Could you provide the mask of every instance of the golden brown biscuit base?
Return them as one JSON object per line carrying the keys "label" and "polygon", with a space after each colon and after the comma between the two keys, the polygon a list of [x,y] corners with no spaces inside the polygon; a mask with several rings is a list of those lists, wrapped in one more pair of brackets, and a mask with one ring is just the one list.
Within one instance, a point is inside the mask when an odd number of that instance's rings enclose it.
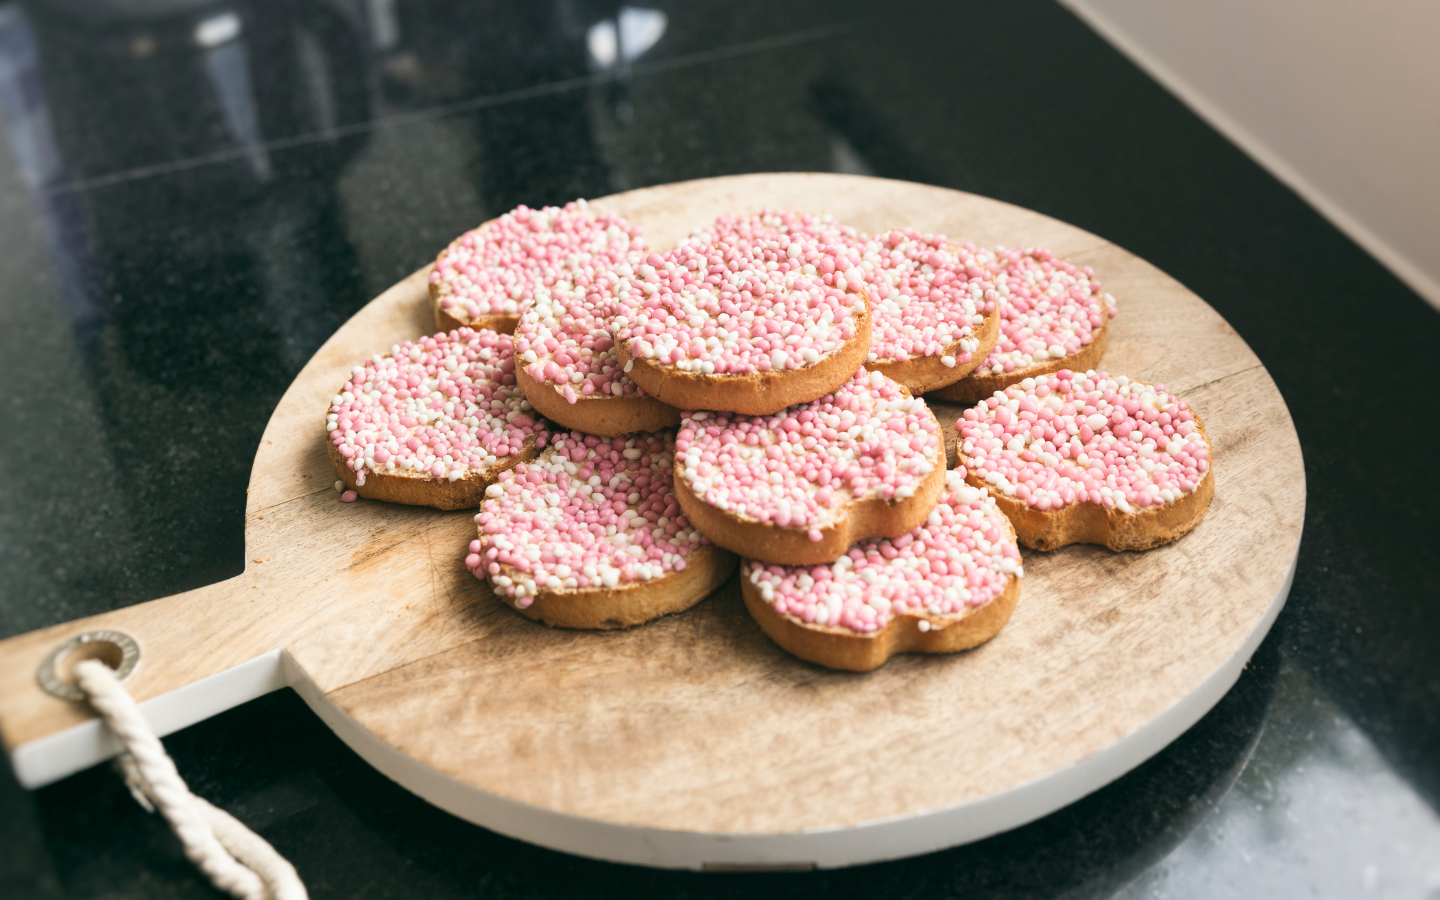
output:
{"label": "golden brown biscuit base", "polygon": [[[1011,522],[1021,545],[1039,550],[1053,550],[1070,544],[1085,543],[1104,545],[1113,551],[1146,550],[1175,541],[1198,525],[1205,516],[1214,493],[1213,451],[1212,463],[1196,490],[1175,501],[1125,512],[1088,502],[1068,504],[1060,509],[1042,511],[1004,495],[966,469],[966,481],[973,486],[988,489],[1000,509]],[[1195,424],[1209,446],[1209,439],[1201,419],[1196,415]],[[957,440],[957,468],[964,466],[964,455]]]}
{"label": "golden brown biscuit base", "polygon": [[[800,658],[829,668],[863,672],[879,668],[894,654],[910,652],[934,654],[954,652],[971,648],[989,640],[1009,621],[1020,595],[1020,579],[1010,574],[1005,591],[982,606],[951,615],[901,614],[877,632],[861,634],[842,627],[806,623],[793,616],[779,613],[761,597],[759,589],[742,576],[742,596],[750,615],[770,639],[786,651]],[[930,624],[929,631],[920,631],[919,624],[923,620]]]}
{"label": "golden brown biscuit base", "polygon": [[651,432],[680,425],[680,411],[649,395],[593,396],[578,396],[575,404],[570,404],[553,384],[535,382],[524,365],[517,365],[515,372],[518,383],[527,400],[540,414],[564,427],[604,437],[614,437],[643,432]]}
{"label": "golden brown biscuit base", "polygon": [[454,482],[410,472],[379,473],[367,470],[365,485],[358,485],[356,476],[327,434],[326,439],[327,451],[333,468],[343,484],[363,498],[416,506],[426,506],[444,510],[478,508],[486,489],[497,480],[500,473],[535,457],[537,437],[533,433],[525,438],[520,454],[500,460],[495,467],[483,475],[472,470]]}
{"label": "golden brown biscuit base", "polygon": [[616,348],[622,366],[633,362],[628,375],[649,394],[678,409],[714,410],[753,415],[771,415],[789,406],[816,400],[837,389],[852,377],[868,356],[871,334],[871,317],[868,304],[857,318],[855,337],[810,367],[794,370],[758,372],[745,375],[700,375],[679,371],[653,361],[628,356],[628,341],[617,341]]}
{"label": "golden brown biscuit base", "polygon": [[461,327],[469,327],[476,330],[488,329],[504,334],[513,334],[518,325],[519,315],[498,315],[484,316],[468,321],[457,318],[439,306],[439,299],[433,291],[436,286],[432,285],[432,306],[438,331],[448,332]]}
{"label": "golden brown biscuit base", "polygon": [[440,291],[447,285],[430,283],[429,290],[432,308],[438,331],[447,332],[463,327],[469,327],[476,330],[487,329],[504,334],[513,334],[518,324],[520,316],[503,314],[481,316],[473,320],[460,319],[440,307],[440,299],[449,293]]}
{"label": "golden brown biscuit base", "polygon": [[950,385],[966,377],[987,358],[998,338],[1001,317],[998,308],[989,314],[974,332],[980,343],[968,363],[947,367],[940,361],[943,355],[952,355],[961,349],[958,341],[945,349],[944,354],[935,356],[919,356],[897,361],[873,361],[865,364],[868,371],[877,371],[907,388],[913,394],[918,395]]}
{"label": "golden brown biscuit base", "polygon": [[[428,291],[438,331],[447,332],[462,327],[469,327],[473,329],[487,329],[506,334],[513,334],[519,320],[519,314],[510,315],[506,314],[483,315],[473,320],[458,317],[442,309],[440,302],[443,297],[452,295],[448,283],[442,282],[436,283],[427,281]],[[461,235],[449,244],[446,249],[437,254],[436,261],[437,266],[440,257],[465,236]],[[490,219],[473,230],[479,231],[492,224],[497,219]]]}
{"label": "golden brown biscuit base", "polygon": [[998,375],[979,375],[973,373],[948,386],[929,391],[936,399],[969,404],[976,403],[1025,379],[1069,369],[1076,372],[1084,372],[1097,367],[1106,347],[1109,319],[1107,311],[1105,317],[1090,344],[1084,346],[1076,353]]}
{"label": "golden brown biscuit base", "polygon": [[[549,590],[543,589],[536,594],[530,606],[518,608],[513,600],[496,591],[499,598],[521,614],[551,626],[579,629],[619,629],[641,624],[668,614],[681,612],[696,604],[727,579],[734,570],[738,559],[733,554],[712,544],[693,549],[686,558],[686,568],[649,581],[631,583],[611,589],[602,588]],[[502,566],[500,574],[514,577],[517,571],[509,566]]]}
{"label": "golden brown biscuit base", "polygon": [[910,498],[898,501],[886,501],[878,497],[848,503],[837,520],[820,528],[822,539],[815,543],[808,538],[809,527],[782,527],[744,519],[710,505],[692,491],[676,470],[675,492],[681,508],[690,522],[713,542],[748,558],[786,565],[816,565],[832,562],[847,551],[852,544],[869,538],[894,537],[907,533],[922,524],[934,508],[944,489],[946,472],[944,447],[941,441],[933,469]]}

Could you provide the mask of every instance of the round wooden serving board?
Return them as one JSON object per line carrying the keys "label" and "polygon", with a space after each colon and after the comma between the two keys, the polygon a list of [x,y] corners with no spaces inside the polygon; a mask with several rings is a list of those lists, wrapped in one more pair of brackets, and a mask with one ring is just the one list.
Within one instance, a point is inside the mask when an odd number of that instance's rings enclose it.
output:
{"label": "round wooden serving board", "polygon": [[[869,675],[831,672],[792,658],[768,641],[745,612],[734,580],[690,611],[624,632],[592,633],[550,629],[513,613],[467,572],[461,560],[474,532],[471,514],[338,499],[324,448],[327,402],[358,360],[434,330],[423,269],[376,298],[334,335],[305,367],[273,413],[256,456],[248,494],[245,574],[223,583],[0,642],[0,729],[20,779],[31,787],[54,780],[115,752],[84,706],[42,693],[35,674],[48,651],[82,630],[116,629],[137,639],[141,662],[127,685],[164,733],[276,688],[291,684],[345,741],[380,770],[429,801],[491,829],[560,850],[630,863],[686,868],[831,867],[910,855],[974,840],[1042,816],[1123,774],[1190,727],[1229,688],[1273,621],[1288,592],[1302,527],[1306,487],[1300,449],[1285,403],[1260,361],[1213,309],[1162,271],[1101,238],[1037,213],[974,195],[903,182],[820,173],[723,177],[638,190],[593,202],[640,225],[653,246],[665,248],[721,212],[775,207],[825,212],[867,231],[908,226],[982,244],[1042,245],[1095,270],[1119,304],[1103,368],[1165,385],[1195,407],[1213,439],[1217,491],[1206,520],[1177,543],[1141,554],[1084,546],[1026,554],[1021,598],[1010,624],[989,644],[949,657],[900,656]],[[935,403],[953,444],[952,426],[962,407]]]}

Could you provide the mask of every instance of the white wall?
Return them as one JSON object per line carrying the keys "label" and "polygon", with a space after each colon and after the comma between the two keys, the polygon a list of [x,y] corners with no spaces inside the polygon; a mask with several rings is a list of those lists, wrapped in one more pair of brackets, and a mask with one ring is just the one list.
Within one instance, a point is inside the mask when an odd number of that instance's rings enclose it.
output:
{"label": "white wall", "polygon": [[1440,308],[1440,0],[1059,0],[1068,8],[1298,193],[1434,305]]}

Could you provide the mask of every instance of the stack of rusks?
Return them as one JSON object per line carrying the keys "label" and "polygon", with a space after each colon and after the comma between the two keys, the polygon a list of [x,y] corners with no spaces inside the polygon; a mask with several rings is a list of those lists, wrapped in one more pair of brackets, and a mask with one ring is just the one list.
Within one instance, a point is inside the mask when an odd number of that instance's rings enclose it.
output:
{"label": "stack of rusks", "polygon": [[[476,511],[476,537],[457,556],[517,612],[555,626],[586,629],[626,628],[690,608],[736,572],[750,616],[778,646],[832,669],[873,670],[897,652],[951,653],[987,641],[1006,624],[1019,598],[1024,571],[1021,546],[1048,551],[1078,541],[1137,551],[1175,540],[1201,521],[1213,492],[1209,442],[1200,419],[1164,388],[1096,370],[1116,304],[1093,274],[1042,249],[982,248],[903,228],[870,236],[826,216],[784,211],[725,215],[665,253],[648,246],[636,226],[577,201],[562,208],[518,208],[459,237],[439,254],[428,284],[439,333],[395,346],[355,365],[328,412],[329,450],[343,497]],[[954,468],[947,468],[946,431],[921,395],[967,406],[954,426]]]}

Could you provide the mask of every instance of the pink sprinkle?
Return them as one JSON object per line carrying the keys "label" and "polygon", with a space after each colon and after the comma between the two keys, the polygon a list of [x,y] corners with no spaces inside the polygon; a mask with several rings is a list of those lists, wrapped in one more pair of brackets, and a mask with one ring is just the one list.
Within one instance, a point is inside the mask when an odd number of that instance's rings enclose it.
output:
{"label": "pink sprinkle", "polygon": [[628,354],[695,375],[728,375],[811,367],[856,336],[856,321],[865,309],[863,275],[834,250],[805,234],[781,240],[708,244],[697,241],[684,244],[662,257],[660,266],[645,263],[616,293],[616,315],[610,325],[617,341],[626,341]]}
{"label": "pink sprinkle", "polygon": [[520,207],[455,239],[439,256],[429,281],[439,289],[440,305],[457,318],[470,323],[485,316],[519,314],[526,303],[545,293],[572,284],[577,273],[587,268],[603,268],[624,262],[633,253],[643,253],[644,244],[639,230],[614,213],[594,214],[582,199],[560,208],[548,207],[538,210]]}
{"label": "pink sprinkle", "polygon": [[1102,290],[1092,271],[1056,257],[1045,248],[977,250],[967,243],[964,248],[974,251],[980,264],[993,272],[1002,318],[998,340],[984,362],[974,372],[978,375],[998,375],[1039,366],[1075,353],[1090,343],[1105,320],[1116,316],[1115,298]]}
{"label": "pink sprinkle", "polygon": [[359,495],[353,490],[347,490],[341,494],[341,498],[342,502],[349,503],[355,501]]}
{"label": "pink sprinkle", "polygon": [[920,357],[940,357],[942,364],[952,368],[969,363],[980,344],[973,331],[996,309],[997,298],[989,270],[980,264],[970,249],[950,244],[943,236],[925,235],[909,229],[889,232],[865,244],[862,268],[867,274],[875,317],[872,327],[871,362],[888,362]]}
{"label": "pink sprinkle", "polygon": [[943,235],[926,235],[911,229],[889,231],[873,238],[825,217],[786,211],[765,210],[754,216],[721,215],[711,228],[696,232],[693,241],[708,243],[729,243],[773,241],[783,244],[800,237],[811,237],[837,254],[836,263],[841,269],[857,268],[864,279],[872,313],[872,338],[868,363],[899,361],[917,357],[939,357],[949,368],[970,363],[979,344],[973,330],[998,307],[990,270],[977,258],[973,247],[950,244]]}
{"label": "pink sprinkle", "polygon": [[963,466],[994,490],[1044,512],[1080,501],[1126,511],[1175,501],[1196,490],[1209,468],[1211,450],[1187,404],[1160,387],[1092,370],[1080,375],[1064,369],[1052,375],[1028,378],[967,410],[956,424]]}
{"label": "pink sprinkle", "polygon": [[936,616],[957,615],[990,602],[1006,589],[1010,576],[1023,577],[1020,554],[1002,514],[986,491],[966,485],[962,472],[947,472],[946,491],[924,524],[899,538],[862,541],[852,546],[846,555],[827,566],[792,567],[749,561],[742,572],[777,611],[808,624],[839,626],[861,634],[880,631],[898,615]]}
{"label": "pink sprinkle", "polygon": [[571,269],[571,279],[537,291],[533,303],[525,305],[515,333],[517,357],[534,380],[556,386],[569,404],[574,404],[578,397],[606,397],[638,394],[638,388],[621,369],[609,325],[615,313],[617,293],[629,290],[629,280],[642,262],[642,250],[637,248],[622,256],[608,255]]}
{"label": "pink sprinkle", "polygon": [[496,590],[525,608],[539,591],[607,589],[684,570],[686,555],[709,542],[687,522],[673,491],[674,448],[673,431],[610,439],[570,431],[553,437],[550,451],[503,474],[487,491],[476,520],[481,539],[464,561],[477,577],[489,577]]}
{"label": "pink sprinkle", "polygon": [[363,484],[367,471],[453,481],[475,472],[486,476],[522,450],[529,436],[542,440],[548,431],[520,392],[514,373],[512,338],[492,331],[463,328],[392,347],[390,356],[375,356],[352,369],[350,379],[333,399],[327,420],[330,439]]}
{"label": "pink sprinkle", "polygon": [[829,523],[843,504],[864,498],[906,499],[934,469],[941,441],[938,423],[922,399],[912,398],[890,379],[862,368],[846,384],[833,393],[811,403],[791,407],[769,417],[698,411],[684,411],[675,449],[679,473],[690,490],[708,504],[745,520],[806,529],[811,540],[819,540],[819,527]]}

